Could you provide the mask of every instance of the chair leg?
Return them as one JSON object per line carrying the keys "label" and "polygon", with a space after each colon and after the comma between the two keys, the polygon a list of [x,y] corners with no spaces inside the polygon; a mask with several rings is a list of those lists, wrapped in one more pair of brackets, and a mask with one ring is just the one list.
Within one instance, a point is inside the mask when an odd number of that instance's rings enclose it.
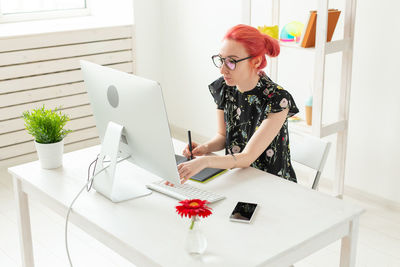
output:
{"label": "chair leg", "polygon": [[313,186],[312,184],[312,189],[317,190],[319,182],[320,176],[321,176],[321,172],[319,171],[318,170],[314,179]]}

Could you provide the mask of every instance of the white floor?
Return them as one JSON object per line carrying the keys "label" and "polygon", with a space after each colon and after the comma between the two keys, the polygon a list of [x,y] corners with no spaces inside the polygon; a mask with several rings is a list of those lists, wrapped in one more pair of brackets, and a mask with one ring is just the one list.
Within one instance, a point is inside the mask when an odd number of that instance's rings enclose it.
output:
{"label": "white floor", "polygon": [[[370,202],[345,197],[345,201],[354,202],[365,208],[367,212],[362,215],[360,222],[356,267],[400,267],[400,213]],[[43,267],[56,267],[69,266],[66,255],[64,244],[64,219],[33,199],[30,199],[32,232],[34,245],[34,254],[36,266]],[[0,266],[5,267],[21,266],[16,221],[16,210],[14,202],[12,181],[10,176],[4,168],[0,172]],[[74,266],[95,266],[114,267],[134,266],[118,255],[71,224],[70,231],[70,248]],[[336,243],[322,250],[295,264],[296,267],[322,267],[339,266],[339,256],[340,242]],[[321,192],[328,188],[320,188]]]}

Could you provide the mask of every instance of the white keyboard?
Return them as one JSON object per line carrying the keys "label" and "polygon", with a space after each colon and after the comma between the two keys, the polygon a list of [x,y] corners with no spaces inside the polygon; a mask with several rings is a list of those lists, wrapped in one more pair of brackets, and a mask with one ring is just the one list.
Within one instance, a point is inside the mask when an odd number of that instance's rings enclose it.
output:
{"label": "white keyboard", "polygon": [[150,184],[146,185],[149,189],[162,193],[179,200],[192,199],[197,199],[206,200],[211,203],[221,200],[226,197],[209,191],[202,190],[187,184],[176,184],[173,186],[166,185],[164,181],[157,181],[159,182],[154,182]]}

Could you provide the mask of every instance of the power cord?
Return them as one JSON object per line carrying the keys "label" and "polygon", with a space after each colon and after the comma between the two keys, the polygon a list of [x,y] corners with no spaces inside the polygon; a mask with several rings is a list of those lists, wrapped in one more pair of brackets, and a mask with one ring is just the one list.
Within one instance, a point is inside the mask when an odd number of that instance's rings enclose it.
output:
{"label": "power cord", "polygon": [[[110,164],[106,166],[96,173],[95,172],[96,167],[98,159],[99,159],[99,154],[98,154],[95,160],[91,162],[88,168],[88,173],[87,180],[86,184],[82,187],[69,206],[66,218],[65,227],[65,245],[68,258],[71,267],[73,267],[72,261],[70,255],[68,245],[68,224],[69,216],[72,210],[72,207],[80,195],[84,190],[86,188],[88,192],[89,192],[92,186],[94,178],[110,166]],[[93,164],[95,164],[93,170],[91,178],[90,176],[90,169]],[[131,156],[127,156],[127,157],[121,159],[116,162],[118,163],[130,157]],[[109,161],[102,161],[105,162],[111,162]]]}
{"label": "power cord", "polygon": [[[93,183],[93,179],[95,175],[95,172],[97,164],[98,159],[100,154],[98,154],[95,160],[91,162],[88,168],[87,181],[87,191],[89,192],[91,189]],[[94,163],[94,167],[92,173],[92,179],[90,179],[90,171],[91,167]],[[103,160],[104,163],[111,162],[108,160]],[[102,170],[98,172],[100,173]]]}

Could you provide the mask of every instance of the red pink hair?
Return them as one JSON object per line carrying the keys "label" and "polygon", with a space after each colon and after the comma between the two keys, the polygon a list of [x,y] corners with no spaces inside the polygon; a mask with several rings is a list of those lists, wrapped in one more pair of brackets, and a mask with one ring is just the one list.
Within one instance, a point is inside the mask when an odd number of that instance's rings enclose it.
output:
{"label": "red pink hair", "polygon": [[243,24],[239,24],[229,29],[223,39],[233,40],[238,42],[242,44],[248,52],[250,56],[256,57],[261,56],[262,60],[261,64],[259,65],[257,69],[260,70],[266,67],[267,63],[265,55],[267,55],[270,57],[275,57],[279,55],[280,49],[279,42],[275,39],[267,35],[262,33],[257,29],[253,27]]}

